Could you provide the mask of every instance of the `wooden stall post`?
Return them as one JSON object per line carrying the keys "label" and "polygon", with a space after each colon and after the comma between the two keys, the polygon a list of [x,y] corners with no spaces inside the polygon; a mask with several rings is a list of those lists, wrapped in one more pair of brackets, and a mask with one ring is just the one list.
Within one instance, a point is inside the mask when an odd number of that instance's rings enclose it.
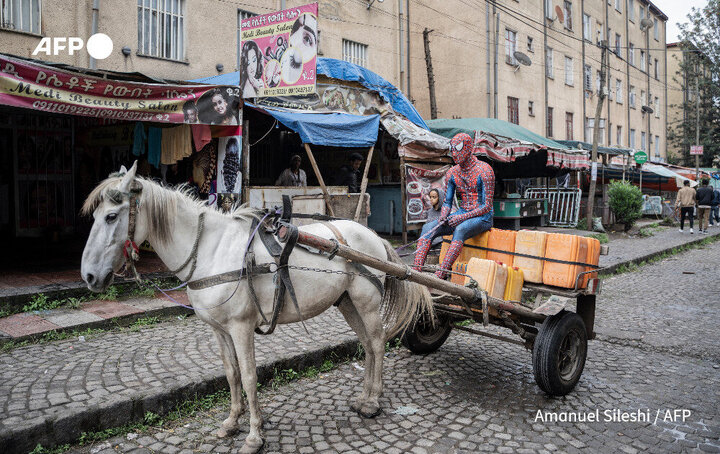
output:
{"label": "wooden stall post", "polygon": [[330,216],[335,216],[330,197],[319,169],[315,160],[314,156],[308,143],[303,143],[304,147],[319,183],[323,192],[323,194]]}
{"label": "wooden stall post", "polygon": [[249,120],[244,120],[243,122],[242,151],[242,193],[241,197],[242,203],[249,203],[249,181],[250,159],[249,130]]}
{"label": "wooden stall post", "polygon": [[400,210],[402,221],[402,243],[407,245],[407,230],[406,207],[406,176],[405,161],[403,155],[400,158],[400,165],[401,187],[401,210]]}
{"label": "wooden stall post", "polygon": [[370,147],[366,161],[361,184],[361,190],[353,221],[358,222],[363,202],[364,202],[364,196],[366,192],[368,181],[368,177],[369,167],[370,167],[374,149],[374,145]]}

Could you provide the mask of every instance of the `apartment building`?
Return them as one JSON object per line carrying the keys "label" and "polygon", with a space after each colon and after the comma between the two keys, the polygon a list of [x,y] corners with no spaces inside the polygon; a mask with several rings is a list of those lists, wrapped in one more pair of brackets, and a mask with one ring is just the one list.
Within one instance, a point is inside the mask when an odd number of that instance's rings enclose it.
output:
{"label": "apartment building", "polygon": [[[241,18],[261,14],[310,3],[310,0],[155,0],[3,0],[0,10],[0,52],[89,68],[128,72],[139,72],[153,77],[180,80],[204,77],[237,70],[239,63],[238,43]],[[400,84],[400,19],[402,15],[397,1],[373,2],[371,6],[367,0],[319,1],[320,55],[327,57],[350,60],[379,73],[393,83]],[[80,37],[85,40],[96,31],[105,33],[114,41],[113,53],[106,59],[93,62],[84,50],[70,55],[65,51],[55,56],[31,55],[42,37]]]}
{"label": "apartment building", "polygon": [[[545,136],[563,140],[592,141],[595,112],[600,88],[601,42],[605,41],[609,47],[608,70],[605,87],[607,93],[599,121],[601,144],[647,150],[652,160],[666,160],[667,114],[665,32],[667,17],[653,4],[645,0],[499,0],[495,2],[469,2],[465,0],[446,0],[441,6],[420,1],[411,2],[411,26],[432,28],[430,45],[435,79],[439,117],[493,117],[517,123]],[[428,82],[417,74],[425,72],[425,61],[412,58],[412,95],[421,114],[429,117]],[[410,48],[411,56],[424,56],[422,39],[413,39]],[[515,59],[515,50],[529,56],[531,63],[528,67]]]}

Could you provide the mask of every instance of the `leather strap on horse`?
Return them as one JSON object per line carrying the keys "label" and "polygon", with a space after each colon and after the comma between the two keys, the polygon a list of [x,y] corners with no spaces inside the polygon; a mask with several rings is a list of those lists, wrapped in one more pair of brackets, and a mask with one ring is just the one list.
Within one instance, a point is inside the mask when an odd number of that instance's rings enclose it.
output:
{"label": "leather strap on horse", "polygon": [[200,238],[202,234],[204,227],[204,219],[205,213],[203,210],[199,215],[198,219],[198,223],[197,232],[194,244],[188,257],[185,262],[176,269],[170,271],[172,275],[176,275],[181,271],[192,261],[192,266],[189,274],[185,280],[188,281],[191,279],[195,271],[197,263],[197,252],[199,244]]}
{"label": "leather strap on horse", "polygon": [[[382,296],[384,293],[384,287],[382,282],[366,267],[362,264],[354,261],[348,260],[348,262],[373,284],[379,291]],[[320,221],[320,223],[329,229],[334,235],[339,243],[348,247],[348,244],[344,237],[338,228],[329,222],[325,221]],[[331,254],[329,258],[331,260],[335,258],[335,254]]]}

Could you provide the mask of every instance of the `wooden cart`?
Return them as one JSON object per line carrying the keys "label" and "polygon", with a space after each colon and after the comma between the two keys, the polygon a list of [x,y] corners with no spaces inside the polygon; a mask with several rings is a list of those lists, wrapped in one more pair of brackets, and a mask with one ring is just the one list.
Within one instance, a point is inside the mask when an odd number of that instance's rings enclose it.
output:
{"label": "wooden cart", "polygon": [[[601,291],[601,280],[592,277],[584,290],[576,287],[585,273],[598,273],[599,269],[578,274],[575,289],[566,289],[541,285],[525,284],[524,293],[536,295],[533,303],[511,302],[489,297],[486,293],[470,287],[458,285],[438,278],[431,274],[414,271],[408,266],[379,259],[333,241],[300,231],[298,235],[298,243],[352,260],[401,279],[405,279],[427,286],[433,295],[436,316],[433,321],[423,316],[403,338],[403,344],[414,353],[425,354],[436,351],[447,339],[452,329],[458,329],[504,341],[521,344],[531,351],[535,379],[540,388],[550,395],[561,396],[570,392],[576,385],[582,373],[587,355],[587,341],[594,338],[593,329],[597,294]],[[456,322],[469,319],[506,328],[518,335],[518,339],[481,331],[467,326],[458,326]],[[281,227],[278,237],[282,240],[287,236],[287,227]]]}

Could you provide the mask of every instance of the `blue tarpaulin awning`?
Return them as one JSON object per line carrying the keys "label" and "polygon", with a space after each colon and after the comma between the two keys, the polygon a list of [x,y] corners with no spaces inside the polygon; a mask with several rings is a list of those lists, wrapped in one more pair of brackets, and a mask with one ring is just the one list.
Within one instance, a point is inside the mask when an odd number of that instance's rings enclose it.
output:
{"label": "blue tarpaulin awning", "polygon": [[303,143],[308,143],[317,145],[341,147],[368,147],[376,144],[379,128],[380,118],[379,114],[360,116],[342,113],[310,113],[273,109],[261,107],[246,103],[248,106],[272,116],[285,126],[299,134]]}

